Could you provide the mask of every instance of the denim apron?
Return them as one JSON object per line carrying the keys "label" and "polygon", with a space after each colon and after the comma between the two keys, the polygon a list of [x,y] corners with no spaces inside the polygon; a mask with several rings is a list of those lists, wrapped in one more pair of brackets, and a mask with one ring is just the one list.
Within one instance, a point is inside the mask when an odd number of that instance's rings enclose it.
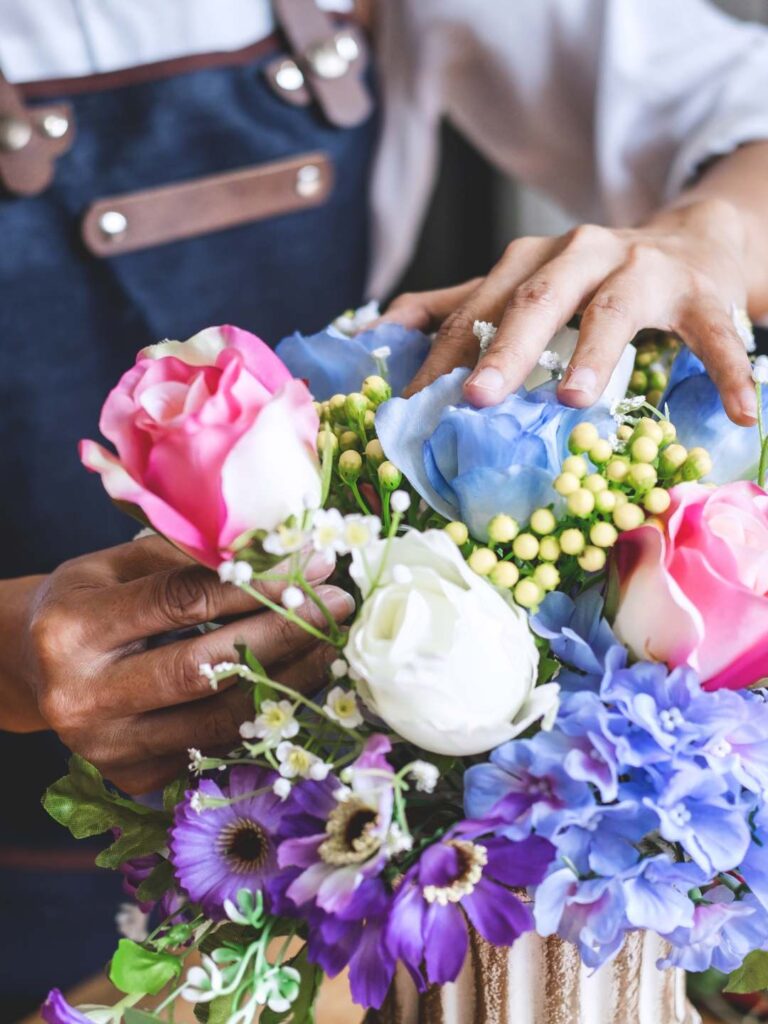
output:
{"label": "denim apron", "polygon": [[[0,578],[47,572],[67,558],[129,540],[136,526],[111,506],[97,479],[80,467],[77,440],[96,436],[101,403],[142,346],[166,337],[186,338],[209,324],[232,323],[253,331],[272,345],[293,329],[313,330],[363,299],[368,255],[368,180],[377,122],[372,110],[354,112],[343,95],[333,110],[334,53],[325,52],[329,80],[313,92],[293,45],[303,26],[283,24],[284,32],[234,59],[231,54],[179,73],[166,65],[125,83],[103,74],[84,91],[79,83],[34,85],[29,111],[41,102],[69,102],[77,130],[72,146],[56,160],[52,183],[38,195],[25,197],[0,191],[0,481]],[[116,943],[114,916],[121,900],[119,876],[93,867],[93,850],[75,842],[40,809],[40,795],[65,769],[66,752],[50,735],[0,736],[0,772],[5,792],[0,833],[0,1020],[11,1021],[55,984],[65,989],[102,968]],[[136,192],[151,193],[183,182],[192,188],[164,214],[169,235],[189,236],[108,254],[110,243],[126,226],[101,200]],[[210,218],[227,191],[195,193],[196,182],[237,171],[237,188],[248,187],[253,217],[237,225],[228,208],[220,220],[228,228],[194,235],[199,217]],[[371,75],[360,69],[358,85],[369,95]],[[263,195],[251,171],[256,167],[267,174]],[[323,176],[322,201],[317,200],[319,165]]]}

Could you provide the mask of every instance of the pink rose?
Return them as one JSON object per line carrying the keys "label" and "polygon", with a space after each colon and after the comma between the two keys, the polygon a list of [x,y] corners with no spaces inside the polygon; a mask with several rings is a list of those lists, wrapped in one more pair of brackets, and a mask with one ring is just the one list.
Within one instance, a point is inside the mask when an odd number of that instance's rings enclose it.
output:
{"label": "pink rose", "polygon": [[736,482],[712,489],[696,484],[683,484],[672,490],[672,503],[664,518],[664,530],[649,524],[621,536],[615,550],[618,585],[618,603],[614,626],[615,634],[637,657],[665,662],[671,666],[686,665],[698,671],[706,689],[745,687],[768,675],[768,493],[749,482]]}
{"label": "pink rose", "polygon": [[233,326],[208,328],[186,342],[170,341],[145,348],[105,401],[99,428],[117,449],[117,456],[93,441],[81,441],[80,455],[85,467],[99,473],[111,498],[138,506],[158,531],[205,565],[216,567],[234,551],[243,535],[257,529],[270,530],[320,498],[320,475],[316,449],[318,417],[305,383],[293,378],[279,358],[258,338]]}

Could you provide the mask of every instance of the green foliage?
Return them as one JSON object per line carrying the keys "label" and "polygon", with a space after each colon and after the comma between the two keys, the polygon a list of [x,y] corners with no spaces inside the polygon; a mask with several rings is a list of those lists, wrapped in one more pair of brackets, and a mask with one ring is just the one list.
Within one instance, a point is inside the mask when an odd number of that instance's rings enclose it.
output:
{"label": "green foliage", "polygon": [[186,789],[189,788],[189,781],[186,774],[167,785],[163,791],[163,806],[165,811],[172,814],[178,804],[182,802]]}
{"label": "green foliage", "polygon": [[173,868],[170,862],[166,860],[161,860],[148,877],[139,885],[136,895],[140,902],[158,901],[174,884]]}
{"label": "green foliage", "polygon": [[763,990],[768,989],[768,952],[761,950],[756,950],[749,953],[740,967],[730,974],[724,991],[729,993],[748,994]]}
{"label": "green foliage", "polygon": [[69,760],[69,774],[52,785],[43,797],[43,806],[56,821],[66,827],[76,839],[85,838],[119,828],[120,836],[108,848],[99,853],[95,861],[100,867],[117,868],[128,859],[156,852],[166,846],[168,839],[167,832],[171,822],[170,815],[143,806],[108,789],[98,770],[83,758],[75,755]]}
{"label": "green foliage", "polygon": [[158,994],[167,983],[178,977],[182,969],[182,963],[175,957],[165,953],[153,952],[128,939],[121,939],[111,962],[109,973],[110,981],[121,991],[127,994]]}
{"label": "green foliage", "polygon": [[276,1013],[268,1008],[264,1009],[259,1020],[259,1024],[315,1024],[315,1005],[323,975],[322,970],[307,960],[307,947],[303,946],[301,950],[287,965],[298,971],[301,977],[299,993],[289,1011],[282,1013]]}
{"label": "green foliage", "polygon": [[125,1010],[124,1024],[162,1024],[161,1019],[151,1013],[133,1008],[129,1008]]}

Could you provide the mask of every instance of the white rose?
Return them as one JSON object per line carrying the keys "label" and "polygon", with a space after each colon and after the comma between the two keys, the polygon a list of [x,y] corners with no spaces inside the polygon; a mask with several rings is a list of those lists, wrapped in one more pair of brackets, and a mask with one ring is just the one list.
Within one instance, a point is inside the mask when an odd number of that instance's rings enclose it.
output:
{"label": "white rose", "polygon": [[523,610],[505,600],[494,587],[469,569],[457,547],[442,530],[423,533],[412,531],[389,542],[380,541],[353,555],[351,573],[365,599],[344,651],[365,703],[399,735],[427,751],[457,756],[483,753],[515,736],[534,721],[552,712],[559,689],[554,683],[536,688],[538,653]]}

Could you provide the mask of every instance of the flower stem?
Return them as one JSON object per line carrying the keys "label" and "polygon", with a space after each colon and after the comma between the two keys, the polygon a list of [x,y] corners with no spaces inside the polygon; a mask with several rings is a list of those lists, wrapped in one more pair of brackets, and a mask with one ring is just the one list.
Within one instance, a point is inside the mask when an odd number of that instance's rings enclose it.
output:
{"label": "flower stem", "polygon": [[339,641],[333,639],[303,619],[294,612],[281,606],[253,587],[249,584],[240,584],[241,589],[253,598],[273,611],[281,615],[294,624],[299,626],[315,638],[335,646],[340,646]]}

